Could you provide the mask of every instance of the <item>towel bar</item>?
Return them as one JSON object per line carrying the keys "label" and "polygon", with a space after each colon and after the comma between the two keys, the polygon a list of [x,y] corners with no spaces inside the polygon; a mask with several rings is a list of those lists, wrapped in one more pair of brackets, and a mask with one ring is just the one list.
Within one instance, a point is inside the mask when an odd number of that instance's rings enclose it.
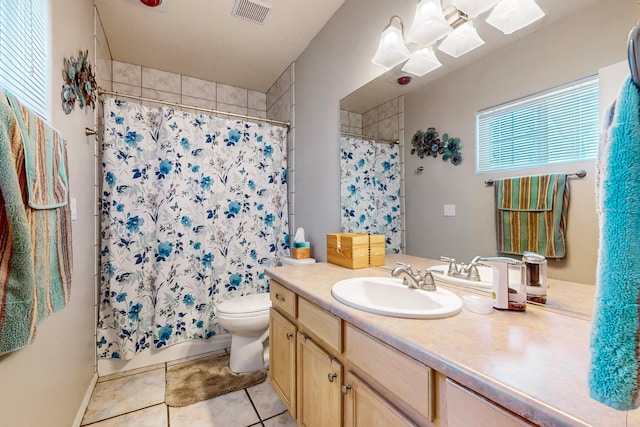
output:
{"label": "towel bar", "polygon": [[[567,176],[575,176],[579,178],[584,178],[587,174],[588,173],[584,170],[580,170],[576,172],[571,174],[567,174]],[[491,179],[489,179],[484,181],[484,183],[488,186],[492,186],[495,182],[497,180]]]}

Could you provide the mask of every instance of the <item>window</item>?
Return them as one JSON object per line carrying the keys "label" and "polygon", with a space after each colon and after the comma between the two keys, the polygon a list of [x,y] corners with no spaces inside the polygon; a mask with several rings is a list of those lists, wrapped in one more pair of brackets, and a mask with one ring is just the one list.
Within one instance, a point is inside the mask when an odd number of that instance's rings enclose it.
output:
{"label": "window", "polygon": [[0,0],[0,85],[14,94],[28,107],[47,119],[48,107],[48,0]]}
{"label": "window", "polygon": [[597,75],[588,78],[479,112],[476,117],[477,141],[477,160],[476,169],[477,173],[530,167],[582,160],[595,159],[597,155],[599,136],[599,96]]}

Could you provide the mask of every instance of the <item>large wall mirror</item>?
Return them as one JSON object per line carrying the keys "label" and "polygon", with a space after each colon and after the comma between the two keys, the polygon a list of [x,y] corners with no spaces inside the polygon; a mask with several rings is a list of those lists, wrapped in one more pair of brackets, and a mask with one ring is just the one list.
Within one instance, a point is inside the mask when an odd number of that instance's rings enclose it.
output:
{"label": "large wall mirror", "polygon": [[[358,165],[377,164],[376,155],[389,155],[397,147],[398,170],[391,175],[398,178],[398,202],[391,207],[397,209],[398,249],[410,255],[437,259],[445,255],[466,263],[476,255],[496,256],[495,207],[493,188],[485,184],[485,180],[508,177],[585,170],[588,175],[582,179],[570,178],[570,202],[566,237],[567,253],[563,259],[549,261],[549,277],[591,285],[595,283],[598,241],[598,221],[594,197],[596,161],[592,160],[492,173],[476,173],[476,113],[481,110],[593,75],[600,75],[600,102],[603,108],[615,98],[620,82],[629,72],[625,67],[627,34],[635,24],[636,11],[633,2],[618,0],[609,2],[577,1],[571,2],[573,10],[560,16],[548,15],[542,25],[533,30],[513,35],[498,48],[454,59],[438,52],[444,68],[402,86],[397,81],[400,67],[389,71],[341,100],[341,156],[346,156],[342,174],[361,183],[365,178],[375,176],[378,187],[385,184],[377,170],[356,177]],[[415,132],[429,128],[461,138],[463,162],[456,166],[440,157],[419,157],[411,154],[411,139]],[[350,211],[348,192],[356,189],[345,184],[342,190],[342,216]],[[365,193],[372,206],[383,204],[374,193]],[[479,23],[476,27],[481,36],[495,31]],[[365,146],[357,146],[357,140],[377,140]],[[353,221],[371,219],[354,213]],[[538,1],[543,8],[551,8],[552,2]]]}

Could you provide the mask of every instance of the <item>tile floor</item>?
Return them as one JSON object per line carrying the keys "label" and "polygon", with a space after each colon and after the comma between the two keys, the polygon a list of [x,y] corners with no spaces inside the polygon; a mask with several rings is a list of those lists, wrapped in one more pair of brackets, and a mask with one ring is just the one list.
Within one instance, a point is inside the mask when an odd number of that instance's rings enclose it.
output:
{"label": "tile floor", "polygon": [[[111,375],[99,378],[86,411],[81,425],[95,427],[242,427],[253,426],[276,427],[296,427],[296,422],[287,411],[272,388],[268,380],[257,385],[183,407],[168,407],[164,400],[166,367],[178,363],[183,363],[192,359],[160,364],[120,374]],[[212,356],[208,354],[199,357]]]}

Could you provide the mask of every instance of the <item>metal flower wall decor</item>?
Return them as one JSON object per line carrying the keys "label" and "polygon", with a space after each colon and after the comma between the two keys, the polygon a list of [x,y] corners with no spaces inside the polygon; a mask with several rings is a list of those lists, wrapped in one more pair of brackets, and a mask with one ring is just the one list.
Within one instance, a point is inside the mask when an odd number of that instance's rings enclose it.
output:
{"label": "metal flower wall decor", "polygon": [[415,154],[421,158],[428,156],[438,157],[438,155],[442,155],[442,161],[450,160],[452,164],[457,166],[462,163],[462,159],[461,150],[462,146],[459,138],[455,137],[451,137],[445,132],[440,139],[436,128],[430,127],[425,131],[418,130],[412,138],[412,147],[411,154]]}
{"label": "metal flower wall decor", "polygon": [[62,88],[62,108],[67,115],[75,108],[76,100],[81,110],[85,106],[95,108],[97,85],[94,73],[88,59],[88,50],[80,52],[77,59],[72,56],[68,59],[64,58],[64,64],[63,77],[65,82]]}

